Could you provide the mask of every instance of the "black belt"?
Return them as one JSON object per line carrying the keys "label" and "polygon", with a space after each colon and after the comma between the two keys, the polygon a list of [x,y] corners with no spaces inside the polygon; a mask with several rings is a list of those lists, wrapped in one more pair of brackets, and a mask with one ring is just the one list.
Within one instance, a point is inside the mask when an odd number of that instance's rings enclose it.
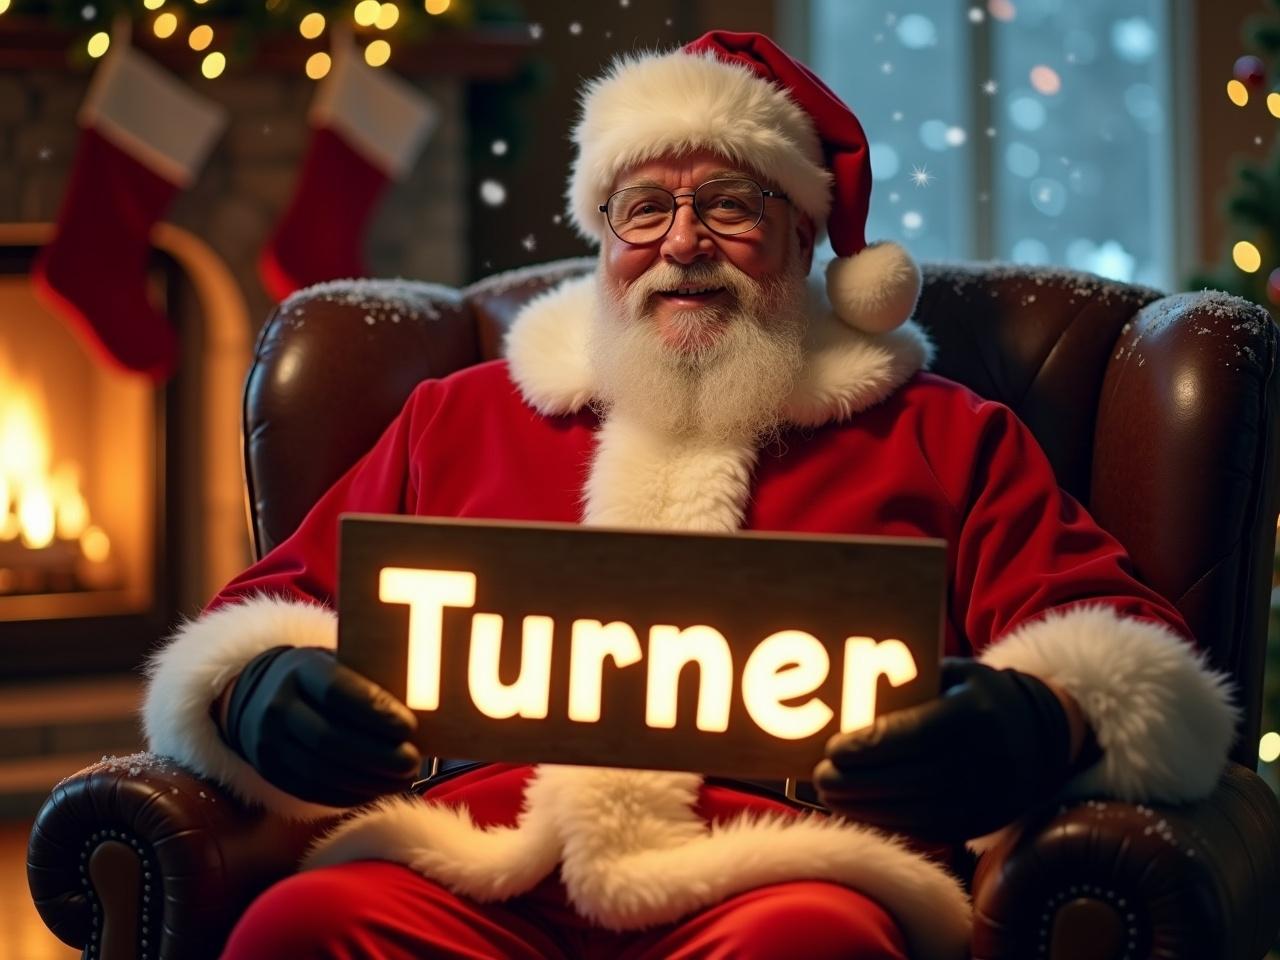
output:
{"label": "black belt", "polygon": [[[813,785],[807,781],[785,780],[745,780],[723,777],[706,777],[705,782],[782,801],[802,809],[826,810],[819,800]],[[412,791],[420,794],[465,773],[487,766],[488,762],[454,758],[432,757],[427,777],[412,784]]]}

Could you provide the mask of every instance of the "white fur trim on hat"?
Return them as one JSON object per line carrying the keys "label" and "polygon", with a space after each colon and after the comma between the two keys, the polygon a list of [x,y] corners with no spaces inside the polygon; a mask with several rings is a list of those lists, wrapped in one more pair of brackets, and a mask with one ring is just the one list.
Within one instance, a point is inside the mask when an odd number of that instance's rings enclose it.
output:
{"label": "white fur trim on hat", "polygon": [[1238,718],[1227,677],[1208,668],[1204,656],[1167,626],[1118,614],[1112,607],[1092,604],[1069,607],[1025,624],[985,650],[979,659],[992,667],[1017,669],[1055,683],[1076,699],[1102,748],[1102,759],[1068,786],[1069,795],[1103,795],[1131,802],[1186,802],[1202,799],[1214,789],[1224,767]]}
{"label": "white fur trim on hat", "polygon": [[302,601],[260,595],[216,609],[182,625],[167,644],[151,657],[148,667],[149,678],[142,713],[148,750],[173,759],[200,775],[220,782],[244,801],[272,809],[293,819],[315,819],[342,811],[297,799],[271,784],[222,740],[209,709],[228,682],[256,655],[279,645],[336,648],[337,618],[332,610]]}
{"label": "white fur trim on hat", "polygon": [[602,76],[589,83],[583,94],[581,116],[572,133],[577,152],[567,193],[570,220],[582,237],[599,242],[606,227],[598,207],[606,201],[618,174],[634,165],[666,155],[710,149],[777,184],[798,208],[824,226],[831,206],[831,172],[825,167],[821,145],[810,116],[781,88],[743,66],[723,61],[710,52],[699,55],[677,52],[619,57]]}
{"label": "white fur trim on hat", "polygon": [[837,258],[828,265],[826,273],[826,290],[833,309],[843,322],[866,333],[877,334],[892,330],[904,323],[913,313],[921,291],[922,281],[920,269],[908,252],[898,244],[891,242],[878,242],[868,246],[854,256]]}

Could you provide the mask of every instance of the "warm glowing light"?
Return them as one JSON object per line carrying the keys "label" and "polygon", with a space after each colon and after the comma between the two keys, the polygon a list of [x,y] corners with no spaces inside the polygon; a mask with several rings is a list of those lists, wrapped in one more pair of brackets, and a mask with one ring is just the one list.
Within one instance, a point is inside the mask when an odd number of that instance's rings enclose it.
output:
{"label": "warm glowing light", "polygon": [[1280,758],[1280,733],[1271,730],[1261,737],[1259,747],[1259,757],[1263,762],[1271,763]]}
{"label": "warm glowing light", "polygon": [[225,71],[226,61],[225,55],[220,52],[215,51],[206,55],[203,60],[201,66],[202,74],[209,79],[213,79],[219,76]]}
{"label": "warm glowing light", "polygon": [[424,7],[427,13],[433,15],[438,15],[443,13],[448,10],[451,4],[451,0],[425,0]]}
{"label": "warm glowing light", "polygon": [[367,65],[374,67],[379,67],[385,64],[390,59],[391,48],[387,41],[379,39],[372,42],[365,48],[364,55]]}
{"label": "warm glowing light", "polygon": [[410,605],[406,704],[414,710],[435,710],[439,708],[441,650],[444,606],[471,607],[475,602],[476,575],[469,572],[426,570],[413,568],[385,567],[379,573],[379,599],[385,603],[406,604]]}
{"label": "warm glowing light", "polygon": [[0,541],[19,540],[29,549],[41,549],[57,538],[68,541],[78,539],[90,524],[89,506],[80,488],[80,470],[74,463],[63,461],[53,470],[50,422],[43,393],[38,383],[28,382],[17,376],[0,355]]}
{"label": "warm glowing light", "polygon": [[1280,92],[1272,92],[1267,95],[1266,104],[1269,112],[1275,117],[1280,118]]}
{"label": "warm glowing light", "polygon": [[144,7],[149,10],[156,10],[163,6],[166,0],[143,0]]}
{"label": "warm glowing light", "polygon": [[207,25],[199,25],[193,29],[189,35],[188,42],[191,49],[198,51],[202,51],[209,47],[212,42],[214,35],[213,29]]}
{"label": "warm glowing light", "polygon": [[5,13],[9,8],[10,4],[10,0],[0,0],[0,14]]}
{"label": "warm glowing light", "polygon": [[325,52],[318,52],[313,54],[307,59],[305,67],[306,75],[313,80],[320,80],[329,73],[331,66],[330,56]]}
{"label": "warm glowing light", "polygon": [[734,676],[731,650],[724,635],[710,626],[696,625],[682,630],[672,625],[656,625],[650,628],[646,715],[646,724],[651,727],[668,729],[676,727],[679,675],[686,664],[697,663],[699,670],[699,681],[696,720],[697,729],[711,732],[723,732],[728,729]]}
{"label": "warm glowing light", "polygon": [[782,702],[814,691],[826,680],[830,667],[830,657],[821,642],[811,634],[798,630],[782,630],[768,636],[753,650],[744,667],[742,690],[745,705],[752,718],[764,731],[782,739],[795,740],[812,736],[824,728],[834,716],[831,708],[816,696],[797,706],[786,705]]}
{"label": "warm glowing light", "polygon": [[1061,89],[1061,79],[1057,72],[1047,65],[1040,65],[1033,68],[1030,73],[1030,81],[1033,88],[1043,95],[1049,96],[1058,94]]}
{"label": "warm glowing light", "polygon": [[89,561],[95,563],[102,563],[108,559],[110,552],[110,542],[106,533],[99,526],[93,525],[87,528],[80,537],[80,544],[82,552]]}
{"label": "warm glowing light", "polygon": [[1238,80],[1232,79],[1227,84],[1227,94],[1232,103],[1239,107],[1243,107],[1248,104],[1249,96],[1248,88],[1243,83]]}
{"label": "warm glowing light", "polygon": [[392,28],[398,21],[400,13],[399,8],[393,3],[385,2],[381,4],[375,23],[375,26],[380,30],[387,30]]}
{"label": "warm glowing light", "polygon": [[643,655],[634,629],[624,622],[616,621],[604,624],[597,620],[578,619],[574,621],[571,634],[571,644],[568,717],[576,722],[598,722],[601,715],[603,666],[605,658],[611,658],[617,667],[621,668],[639,662]]}
{"label": "warm glowing light", "polygon": [[55,532],[55,513],[53,499],[49,488],[41,482],[26,487],[18,502],[17,513],[23,544],[32,549],[40,549],[50,544],[53,540]]}
{"label": "warm glowing light", "polygon": [[99,58],[106,53],[110,45],[110,37],[108,33],[100,31],[91,36],[87,44],[87,51],[90,57],[95,58]]}
{"label": "warm glowing light", "polygon": [[1247,241],[1240,241],[1234,245],[1232,252],[1233,261],[1238,268],[1247,273],[1254,273],[1261,267],[1261,253],[1255,245]]}
{"label": "warm glowing light", "polygon": [[154,34],[159,38],[165,39],[173,35],[177,28],[178,24],[176,15],[170,12],[166,12],[158,15],[155,20],[153,27]]}
{"label": "warm glowing light", "polygon": [[876,701],[879,676],[883,674],[892,686],[897,687],[916,679],[918,673],[916,664],[907,646],[898,639],[890,639],[878,642],[874,638],[861,636],[846,638],[845,651],[843,691],[840,730],[845,732],[871,725],[876,715]]}
{"label": "warm glowing light", "polygon": [[380,0],[361,0],[355,7],[353,13],[355,22],[361,26],[372,26],[378,18],[381,8]]}
{"label": "warm glowing light", "polygon": [[468,670],[468,685],[472,700],[480,712],[495,719],[504,719],[517,716],[533,719],[545,719],[549,710],[552,643],[554,622],[551,617],[532,615],[523,619],[520,671],[515,683],[503,684],[498,676],[502,642],[503,618],[498,614],[478,613],[473,616]]}
{"label": "warm glowing light", "polygon": [[307,39],[314,39],[320,36],[324,31],[326,24],[325,18],[322,13],[312,12],[303,17],[299,25],[299,31],[302,36]]}

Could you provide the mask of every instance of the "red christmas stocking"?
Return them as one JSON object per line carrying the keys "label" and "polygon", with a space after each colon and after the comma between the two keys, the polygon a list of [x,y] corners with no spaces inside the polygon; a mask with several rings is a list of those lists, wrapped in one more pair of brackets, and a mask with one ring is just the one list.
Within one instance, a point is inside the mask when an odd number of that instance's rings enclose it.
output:
{"label": "red christmas stocking", "polygon": [[386,184],[407,174],[436,121],[437,109],[420,92],[385,70],[368,67],[350,42],[335,43],[333,68],[318,91],[309,119],[313,132],[292,199],[259,258],[260,275],[268,292],[279,301],[298,289],[320,281],[367,275],[362,250],[367,223]]}
{"label": "red christmas stocking", "polygon": [[179,353],[176,335],[165,317],[154,310],[145,294],[152,225],[162,216],[176,192],[194,178],[226,122],[221,108],[187,88],[149,59],[121,42],[98,68],[80,112],[81,137],[52,242],[41,251],[33,268],[33,287],[51,309],[64,316],[110,364],[162,380],[174,371]]}

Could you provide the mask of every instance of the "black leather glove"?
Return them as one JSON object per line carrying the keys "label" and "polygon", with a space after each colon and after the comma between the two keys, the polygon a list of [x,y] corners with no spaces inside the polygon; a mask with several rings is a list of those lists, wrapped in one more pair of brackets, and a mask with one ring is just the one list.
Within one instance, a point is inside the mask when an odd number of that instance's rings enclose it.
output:
{"label": "black leather glove", "polygon": [[222,733],[225,741],[269,782],[299,799],[334,806],[350,806],[407,789],[417,777],[422,758],[409,739],[417,727],[415,715],[387,691],[338,662],[332,653],[321,648],[281,646],[266,651],[253,658],[241,672],[232,690]]}
{"label": "black leather glove", "polygon": [[969,659],[945,658],[941,666],[942,695],[926,703],[880,716],[870,727],[832,737],[827,746],[827,757],[815,769],[814,782],[822,801],[835,811],[858,821],[929,840],[955,841],[980,836],[1006,825],[1054,794],[1080,765],[1071,763],[1069,721],[1058,696],[1038,678],[1011,669],[997,670]]}

